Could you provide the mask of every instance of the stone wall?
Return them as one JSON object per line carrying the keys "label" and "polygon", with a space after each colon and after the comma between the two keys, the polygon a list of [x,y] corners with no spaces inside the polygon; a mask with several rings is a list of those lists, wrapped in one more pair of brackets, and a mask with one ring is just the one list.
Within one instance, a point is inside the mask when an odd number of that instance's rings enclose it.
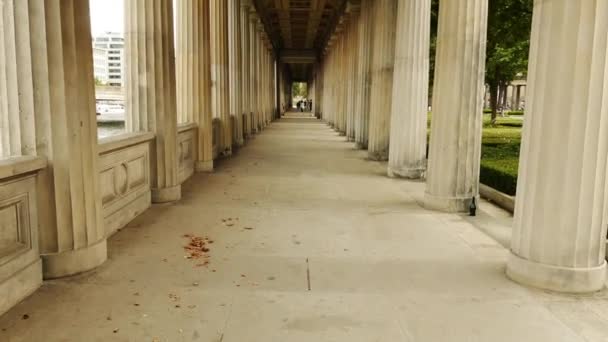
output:
{"label": "stone wall", "polygon": [[5,312],[37,289],[42,284],[42,264],[39,249],[38,235],[37,184],[37,173],[46,166],[46,160],[36,157],[17,157],[0,160],[0,314]]}
{"label": "stone wall", "polygon": [[192,123],[184,124],[178,126],[178,159],[179,177],[180,183],[182,183],[192,176],[195,170],[195,157],[197,153],[196,149],[198,145],[197,142],[197,125]]}
{"label": "stone wall", "polygon": [[99,173],[102,203],[103,221],[107,237],[111,235],[124,226],[134,218],[150,207],[151,203],[150,173],[151,167],[151,151],[154,140],[154,133],[130,133],[100,140],[99,151]]}

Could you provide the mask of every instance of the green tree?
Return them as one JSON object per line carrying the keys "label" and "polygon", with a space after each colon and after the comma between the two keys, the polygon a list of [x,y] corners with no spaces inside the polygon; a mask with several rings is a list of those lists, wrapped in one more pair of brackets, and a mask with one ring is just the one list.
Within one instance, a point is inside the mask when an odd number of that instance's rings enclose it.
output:
{"label": "green tree", "polygon": [[301,97],[306,98],[308,97],[307,83],[298,82],[294,82],[292,86],[292,94],[293,98]]}
{"label": "green tree", "polygon": [[486,83],[489,87],[490,93],[490,101],[492,113],[492,123],[496,120],[499,96],[499,88],[505,91],[508,84],[515,79],[518,74],[525,74],[527,70],[530,38],[532,19],[533,0],[490,0],[488,12],[487,54],[486,61]]}
{"label": "green tree", "polygon": [[103,86],[107,84],[103,82],[100,78],[96,77],[95,78],[95,85],[98,86]]}

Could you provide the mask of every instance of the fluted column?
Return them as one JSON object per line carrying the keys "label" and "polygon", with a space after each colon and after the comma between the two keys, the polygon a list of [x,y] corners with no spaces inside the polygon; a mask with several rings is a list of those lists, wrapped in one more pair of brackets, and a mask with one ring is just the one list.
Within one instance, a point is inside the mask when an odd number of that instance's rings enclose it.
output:
{"label": "fluted column", "polygon": [[210,0],[211,54],[211,73],[212,87],[211,92],[213,117],[219,119],[221,123],[219,142],[219,151],[222,156],[230,156],[232,153],[232,128],[230,114],[230,102],[229,67],[228,11],[228,1],[222,0]]}
{"label": "fluted column", "polygon": [[176,63],[177,75],[177,112],[181,122],[194,122],[198,124],[198,145],[195,163],[195,169],[199,172],[208,172],[213,170],[213,149],[211,99],[210,53],[209,12],[209,0],[181,0],[176,2],[177,24]]}
{"label": "fluted column", "polygon": [[430,2],[426,0],[401,0],[398,5],[397,24],[397,38],[395,56],[391,118],[391,126],[388,175],[392,177],[421,178],[426,166],[427,116],[428,100],[430,25]]}
{"label": "fluted column", "polygon": [[126,30],[125,45],[126,67],[126,128],[130,132],[149,131],[156,133],[156,155],[152,163],[152,201],[157,203],[175,201],[181,198],[181,187],[178,176],[177,136],[176,87],[172,0],[134,0],[125,2]]}
{"label": "fluted column", "polygon": [[530,88],[523,131],[513,233],[511,243],[511,254],[507,267],[507,276],[521,283],[551,290],[567,292],[589,292],[602,289],[606,281],[606,230],[608,223],[608,2],[600,0],[579,1],[559,0],[536,1],[534,9],[528,81]]}
{"label": "fluted column", "polygon": [[257,23],[257,14],[253,6],[250,10],[250,20],[249,24],[250,30],[250,81],[251,109],[251,129],[254,134],[258,133],[258,125],[257,127],[258,117],[259,91],[258,84],[258,54]]}
{"label": "fluted column", "polygon": [[373,31],[372,71],[371,80],[370,112],[368,154],[369,158],[373,160],[387,160],[389,151],[390,122],[392,98],[393,73],[395,49],[395,35],[397,11],[397,0],[376,0],[373,5],[375,21]]}
{"label": "fluted column", "polygon": [[230,115],[232,116],[235,127],[233,127],[234,143],[237,146],[242,146],[244,142],[243,137],[242,112],[242,104],[243,98],[241,93],[242,89],[242,70],[241,47],[240,16],[241,4],[241,0],[228,1],[228,16],[229,38],[229,65],[230,87]]}
{"label": "fluted column", "polygon": [[251,100],[251,94],[252,90],[250,86],[251,82],[251,71],[250,36],[250,32],[249,13],[251,4],[251,0],[241,0],[241,7],[240,11],[241,17],[240,21],[242,38],[241,43],[241,49],[242,75],[243,77],[241,85],[241,93],[243,106],[242,111],[244,115],[244,130],[243,134],[248,139],[251,135],[251,107],[252,109]]}
{"label": "fluted column", "polygon": [[357,55],[359,23],[359,7],[355,8],[349,8],[351,13],[350,16],[350,21],[348,29],[348,48],[347,65],[348,69],[346,74],[348,78],[347,105],[347,126],[346,133],[348,141],[355,141],[355,123],[356,101],[357,101],[356,94],[356,85],[358,77],[357,68]]}
{"label": "fluted column", "polygon": [[345,62],[345,58],[347,51],[345,40],[346,40],[344,29],[343,27],[340,35],[337,49],[337,64],[338,74],[340,78],[340,81],[336,83],[338,94],[337,98],[338,102],[337,119],[337,130],[340,135],[346,135],[347,117],[346,111],[347,97],[347,92],[346,94],[347,87],[344,82],[344,78],[348,70]]}
{"label": "fluted column", "polygon": [[[46,28],[46,45],[37,39],[32,40],[32,56],[35,60],[33,81],[38,109],[36,113],[38,144],[37,154],[49,158],[49,166],[39,183],[47,189],[39,192],[39,209],[40,247],[43,259],[45,278],[63,277],[89,270],[103,263],[107,257],[105,232],[101,215],[101,194],[99,186],[97,139],[97,127],[95,111],[95,98],[89,8],[88,1],[64,0],[58,1],[30,2],[31,8],[37,9],[35,18],[30,15],[31,27],[39,30],[35,37],[42,38]],[[44,12],[44,18],[39,17]]]}
{"label": "fluted column", "polygon": [[361,9],[359,21],[358,44],[357,53],[357,73],[358,77],[357,81],[356,94],[355,119],[355,137],[356,147],[362,149],[367,149],[368,144],[371,86],[371,65],[373,22],[374,18],[373,13],[373,0],[361,0]]}
{"label": "fluted column", "polygon": [[434,89],[433,94],[433,110],[426,190],[424,203],[427,208],[451,212],[467,211],[471,200],[479,195],[479,177],[484,81],[488,0],[464,0],[460,1],[443,1],[440,5]]}

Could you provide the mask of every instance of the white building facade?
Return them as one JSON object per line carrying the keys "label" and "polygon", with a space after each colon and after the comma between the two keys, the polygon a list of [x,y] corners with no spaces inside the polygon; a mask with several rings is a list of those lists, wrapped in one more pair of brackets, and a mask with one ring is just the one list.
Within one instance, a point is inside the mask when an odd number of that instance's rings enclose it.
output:
{"label": "white building facade", "polygon": [[[105,83],[110,86],[122,87],[124,83],[124,37],[122,33],[111,32],[107,32],[103,34],[93,38],[93,49],[102,49],[107,51],[106,62],[107,81]],[[95,76],[101,79],[101,73],[98,77],[96,66],[95,71]],[[96,55],[94,51],[94,59]]]}

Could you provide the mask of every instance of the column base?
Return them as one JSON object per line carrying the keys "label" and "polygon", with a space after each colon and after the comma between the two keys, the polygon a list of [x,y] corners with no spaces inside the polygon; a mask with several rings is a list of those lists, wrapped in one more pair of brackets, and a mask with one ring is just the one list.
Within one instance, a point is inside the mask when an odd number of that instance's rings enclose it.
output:
{"label": "column base", "polygon": [[368,155],[368,159],[375,161],[387,161],[388,159],[388,151],[369,151]]}
{"label": "column base", "polygon": [[368,148],[367,145],[367,144],[360,142],[356,142],[355,147],[356,149],[365,150]]}
{"label": "column base", "polygon": [[213,160],[208,160],[210,161],[197,161],[195,164],[195,171],[198,172],[213,172],[214,168],[214,164]]}
{"label": "column base", "polygon": [[164,203],[177,201],[181,199],[181,184],[173,187],[163,188],[158,188],[152,189],[152,203]]}
{"label": "column base", "polygon": [[95,244],[84,248],[53,254],[44,254],[41,256],[43,261],[43,275],[44,279],[51,279],[75,275],[84,272],[94,269],[104,263],[107,259],[107,243],[105,238]]}
{"label": "column base", "polygon": [[598,291],[604,288],[606,281],[606,269],[607,265],[605,259],[601,266],[589,268],[572,268],[543,264],[524,259],[511,252],[508,260],[506,273],[509,278],[514,281],[521,284],[538,288],[560,292],[569,293],[588,293]]}
{"label": "column base", "polygon": [[402,168],[398,169],[389,166],[387,172],[388,176],[391,178],[395,178],[416,179],[420,179],[424,178],[424,174],[426,170],[425,168]]}
{"label": "column base", "polygon": [[[468,212],[472,197],[473,196],[461,197],[441,197],[432,195],[426,192],[424,196],[423,207],[427,209],[439,211],[450,213],[461,213]],[[479,195],[475,195],[476,201],[477,203],[479,199]]]}

